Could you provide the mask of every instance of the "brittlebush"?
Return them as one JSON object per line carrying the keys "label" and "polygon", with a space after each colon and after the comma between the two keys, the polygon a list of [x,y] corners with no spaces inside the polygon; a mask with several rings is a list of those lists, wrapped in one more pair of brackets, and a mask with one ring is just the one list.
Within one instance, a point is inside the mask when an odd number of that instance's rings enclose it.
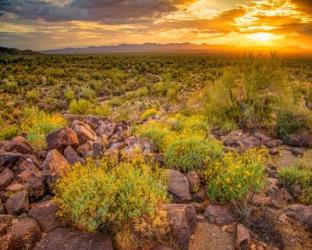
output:
{"label": "brittlebush", "polygon": [[56,186],[56,201],[60,206],[60,215],[64,218],[68,219],[75,226],[82,230],[91,232],[104,229],[114,234],[121,232],[128,231],[140,237],[157,237],[165,233],[167,228],[166,212],[163,205],[167,202],[167,194],[165,180],[158,174],[151,170],[151,168],[141,160],[133,160],[129,162],[116,163],[105,159],[98,162],[90,160],[84,165],[77,164],[61,179],[58,182]]}
{"label": "brittlebush", "polygon": [[266,157],[266,153],[261,150],[251,149],[242,154],[230,152],[225,154],[221,160],[214,161],[212,164],[208,165],[204,174],[207,184],[207,194],[210,199],[214,201],[219,201],[223,203],[228,202],[243,201],[249,192],[256,192],[260,191],[264,184],[264,164]]}

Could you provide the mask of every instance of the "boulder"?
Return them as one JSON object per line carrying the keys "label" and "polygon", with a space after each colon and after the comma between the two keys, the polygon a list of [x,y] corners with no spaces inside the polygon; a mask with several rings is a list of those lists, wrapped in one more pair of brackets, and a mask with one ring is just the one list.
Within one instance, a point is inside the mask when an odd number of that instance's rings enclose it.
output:
{"label": "boulder", "polygon": [[198,175],[195,171],[191,171],[186,174],[186,177],[188,181],[190,192],[197,192],[199,190],[200,186],[200,179]]}
{"label": "boulder", "polygon": [[46,233],[50,232],[56,228],[60,226],[60,222],[57,216],[58,206],[52,201],[46,201],[33,205],[29,212],[29,215],[35,219],[36,219],[39,224],[42,231]]}
{"label": "boulder", "polygon": [[307,206],[300,204],[293,204],[286,208],[285,213],[287,216],[293,219],[303,225],[305,229],[310,230],[308,231],[312,232],[312,205]]}
{"label": "boulder", "polygon": [[33,148],[32,147],[28,141],[23,137],[22,136],[18,136],[14,138],[11,141],[5,145],[4,150],[8,152],[15,152],[25,154],[33,154],[34,152]]}
{"label": "boulder", "polygon": [[236,245],[235,243],[236,249],[249,249],[249,248],[251,241],[251,236],[249,231],[248,228],[241,224],[239,224],[237,225],[236,234]]}
{"label": "boulder", "polygon": [[304,131],[290,136],[289,143],[289,145],[296,147],[311,147],[312,145],[312,133],[308,131]]}
{"label": "boulder", "polygon": [[13,153],[9,152],[7,153],[0,153],[0,171],[2,171],[5,167],[12,168],[18,165],[23,161],[29,157],[29,155],[25,155],[20,153]]}
{"label": "boulder", "polygon": [[116,126],[116,124],[114,123],[107,122],[101,121],[99,126],[96,131],[97,135],[102,136],[106,138],[110,138],[113,134],[115,130]]}
{"label": "boulder", "polygon": [[196,213],[194,208],[192,205],[184,204],[168,204],[167,207],[168,217],[171,228],[171,232],[174,239],[178,247],[178,249],[184,250],[188,249],[188,245],[191,237],[196,227],[197,222],[196,217]]}
{"label": "boulder", "polygon": [[169,175],[168,184],[168,189],[169,193],[173,195],[173,198],[174,202],[190,201],[192,199],[191,198],[188,181],[186,177],[180,172],[176,170],[168,170],[168,177]]}
{"label": "boulder", "polygon": [[81,250],[114,250],[113,246],[112,241],[110,237],[100,233],[85,233],[76,231],[72,231],[68,229],[64,228],[57,228],[45,236],[34,249],[37,250],[66,250],[70,249]]}
{"label": "boulder", "polygon": [[235,217],[234,217],[232,212],[230,208],[224,206],[216,205],[208,205],[204,214],[204,215],[208,220],[211,224],[212,223],[219,225],[223,225],[230,224],[236,221]]}
{"label": "boulder", "polygon": [[278,139],[273,139],[275,140],[270,140],[265,142],[264,145],[269,148],[274,148],[282,145],[283,143],[283,141]]}
{"label": "boulder", "polygon": [[95,141],[97,137],[96,133],[91,129],[89,125],[80,121],[76,120],[74,120],[71,126],[73,130],[77,133],[78,139],[80,143],[81,144],[82,144],[88,141]]}
{"label": "boulder", "polygon": [[33,219],[29,217],[27,217],[20,219],[17,223],[13,225],[10,237],[9,245],[9,249],[12,250],[31,250],[35,246],[36,242],[40,240],[41,236],[41,233],[40,228],[37,222]]}
{"label": "boulder", "polygon": [[61,153],[60,153],[55,149],[50,151],[49,152],[43,164],[43,176],[48,186],[50,191],[52,192],[54,188],[54,185],[58,178],[62,176],[70,167],[70,165],[66,159],[65,159]]}
{"label": "boulder", "polygon": [[4,214],[5,212],[5,208],[1,198],[0,199],[0,214]]}
{"label": "boulder", "polygon": [[87,143],[85,143],[81,145],[77,148],[77,153],[83,158],[87,158],[85,157],[91,156],[91,145],[88,141]]}
{"label": "boulder", "polygon": [[5,168],[4,170],[0,172],[0,190],[4,189],[6,187],[11,183],[14,178],[15,177],[13,172],[8,168]]}
{"label": "boulder", "polygon": [[238,130],[234,131],[233,131],[229,134],[223,139],[223,142],[225,146],[236,147],[241,147],[242,145],[241,139],[246,138],[246,137],[243,132],[244,131]]}
{"label": "boulder", "polygon": [[304,154],[304,149],[295,147],[291,148],[290,150],[294,156],[303,156]]}
{"label": "boulder", "polygon": [[70,164],[72,165],[78,162],[80,162],[80,160],[81,160],[79,156],[73,148],[74,147],[68,146],[67,146],[64,151],[64,156],[69,163]]}
{"label": "boulder", "polygon": [[63,149],[67,146],[75,146],[79,145],[79,141],[76,132],[70,128],[66,127],[51,133],[48,135],[46,141],[47,139],[48,148],[49,150],[56,149]]}
{"label": "boulder", "polygon": [[267,142],[267,141],[271,140],[269,137],[259,132],[255,132],[254,135],[254,137],[258,139],[263,143]]}
{"label": "boulder", "polygon": [[13,215],[17,215],[22,213],[26,211],[28,211],[29,207],[28,192],[26,191],[22,191],[15,194],[8,199],[7,198],[6,205],[6,209],[8,213],[9,214]]}

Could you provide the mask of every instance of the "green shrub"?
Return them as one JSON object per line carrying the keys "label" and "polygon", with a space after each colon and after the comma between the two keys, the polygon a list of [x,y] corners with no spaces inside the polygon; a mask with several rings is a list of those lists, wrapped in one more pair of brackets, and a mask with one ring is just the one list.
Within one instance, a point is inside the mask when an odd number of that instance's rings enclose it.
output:
{"label": "green shrub", "polygon": [[16,81],[12,81],[6,80],[4,83],[4,87],[6,92],[11,93],[17,93],[19,88],[18,82]]}
{"label": "green shrub", "polygon": [[70,103],[69,107],[69,111],[73,114],[81,114],[81,115],[85,114],[89,114],[92,110],[92,103],[89,101],[84,99],[81,99],[77,100],[72,100]]}
{"label": "green shrub", "polygon": [[295,166],[291,167],[287,167],[281,168],[278,172],[279,178],[281,182],[298,201],[302,203],[308,204],[312,204],[312,170],[310,169],[301,169]]}
{"label": "green shrub", "polygon": [[46,146],[46,136],[50,133],[63,127],[66,125],[66,121],[62,115],[56,113],[54,114],[48,114],[42,111],[37,108],[24,109],[24,116],[21,123],[21,131],[27,133],[27,139],[38,149],[42,148]]}
{"label": "green shrub", "polygon": [[96,97],[96,93],[90,88],[86,87],[82,87],[80,91],[80,97],[86,99],[91,100]]}
{"label": "green shrub", "polygon": [[306,129],[308,128],[308,124],[307,117],[298,113],[296,115],[293,111],[287,110],[282,110],[278,113],[277,120],[277,126],[276,124],[277,133],[278,137],[285,141],[286,143],[289,139],[290,135],[294,134],[295,133],[301,129]]}
{"label": "green shrub", "polygon": [[251,55],[239,60],[236,65],[230,68],[225,71],[221,81],[212,86],[207,92],[206,109],[207,114],[215,123],[220,124],[226,120],[231,120],[243,127],[250,128],[260,127],[270,125],[274,122],[274,116],[281,106],[288,92],[285,79],[285,74],[280,61],[276,56],[267,57],[255,56]]}
{"label": "green shrub", "polygon": [[112,114],[112,110],[110,105],[108,104],[110,103],[106,103],[102,104],[99,104],[95,106],[94,110],[94,114],[98,115],[99,116],[107,117],[111,115]]}
{"label": "green shrub", "polygon": [[167,201],[167,193],[165,181],[157,174],[151,171],[150,167],[140,160],[135,160],[131,162],[125,162],[117,163],[104,159],[97,163],[91,160],[87,161],[85,165],[77,164],[70,169],[57,183],[56,188],[56,200],[60,205],[60,215],[71,222],[80,229],[88,231],[94,231],[102,229],[108,230],[114,234],[121,231],[128,230],[139,235],[145,235],[163,230],[166,224],[166,214],[164,209],[164,205]]}
{"label": "green shrub", "polygon": [[208,164],[204,174],[207,184],[207,195],[212,201],[229,202],[235,202],[244,200],[249,192],[256,192],[260,191],[264,184],[264,165],[265,157],[263,152],[252,149],[241,155],[237,153],[226,153],[224,157],[209,164]]}
{"label": "green shrub", "polygon": [[39,90],[33,89],[34,90],[27,91],[26,94],[26,99],[30,101],[38,101],[41,94]]}
{"label": "green shrub", "polygon": [[16,125],[7,125],[3,124],[1,125],[0,136],[0,140],[10,140],[14,137],[18,135],[20,131],[19,130],[18,126]]}
{"label": "green shrub", "polygon": [[182,171],[187,172],[191,170],[198,170],[202,169],[210,162],[218,159],[222,156],[223,152],[223,147],[216,141],[212,139],[208,140],[197,137],[189,137],[184,138],[175,138],[174,141],[169,144],[165,152],[165,161],[167,166],[178,169]]}
{"label": "green shrub", "polygon": [[149,109],[148,109],[141,114],[140,119],[142,120],[146,120],[151,117],[157,114],[158,112],[159,111],[153,108]]}
{"label": "green shrub", "polygon": [[75,92],[71,89],[67,89],[64,93],[65,98],[69,101],[73,100],[75,97]]}

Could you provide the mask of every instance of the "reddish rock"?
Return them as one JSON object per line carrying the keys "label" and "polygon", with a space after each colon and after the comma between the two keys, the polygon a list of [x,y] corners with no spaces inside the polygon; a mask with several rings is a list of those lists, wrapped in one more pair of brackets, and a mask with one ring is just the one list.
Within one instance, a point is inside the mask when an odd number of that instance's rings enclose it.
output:
{"label": "reddish rock", "polygon": [[34,250],[66,250],[70,249],[81,250],[114,250],[111,238],[101,233],[85,233],[76,231],[72,231],[68,229],[62,228],[58,228],[47,234],[45,237],[44,236],[38,245]]}
{"label": "reddish rock", "polygon": [[0,199],[0,214],[4,214],[5,212],[5,208],[1,198]]}
{"label": "reddish rock", "polygon": [[81,145],[77,148],[77,152],[81,157],[86,158],[89,156],[91,156],[91,144],[87,142],[87,143]]}
{"label": "reddish rock", "polygon": [[51,133],[47,136],[47,140],[48,148],[49,150],[56,149],[63,149],[67,146],[75,146],[79,145],[79,143],[77,135],[75,131],[70,128],[67,127]]}
{"label": "reddish rock", "polygon": [[188,245],[192,234],[194,231],[196,227],[197,222],[196,217],[196,213],[194,208],[192,205],[184,204],[168,204],[167,207],[168,217],[172,232],[173,237],[179,249],[184,250],[188,249]]}
{"label": "reddish rock", "polygon": [[312,205],[308,206],[307,206],[300,204],[292,204],[294,205],[290,205],[285,211],[285,214],[289,217],[293,219],[303,225],[304,227],[305,228],[311,232],[312,232]]}
{"label": "reddish rock", "polygon": [[236,221],[236,220],[233,215],[233,214],[229,208],[224,206],[214,205],[208,205],[208,206],[204,214],[204,215],[208,220],[210,223],[214,223],[218,225],[223,225],[230,224]]}
{"label": "reddish rock", "polygon": [[57,216],[58,206],[52,201],[47,201],[40,203],[36,204],[30,209],[29,214],[29,215],[35,219],[36,219],[39,224],[42,231],[46,233],[50,232],[56,228],[60,226],[60,222]]}
{"label": "reddish rock", "polygon": [[96,133],[99,135],[101,135],[105,137],[106,138],[110,138],[113,134],[115,130],[116,126],[116,124],[114,123],[106,122],[102,121],[97,129]]}
{"label": "reddish rock", "polygon": [[71,126],[73,130],[77,133],[78,139],[80,143],[81,144],[82,144],[88,141],[95,141],[97,136],[96,135],[94,131],[92,130],[88,124],[81,122],[77,120],[75,120],[74,122],[73,120],[72,126]]}
{"label": "reddish rock", "polygon": [[263,143],[267,142],[267,141],[271,140],[269,137],[259,132],[255,132],[257,133],[254,133],[254,137],[258,139]]}
{"label": "reddish rock", "polygon": [[44,179],[48,185],[49,188],[51,192],[54,188],[54,185],[57,179],[66,173],[67,169],[69,169],[70,165],[67,160],[63,157],[63,155],[56,150],[55,149],[50,151],[49,151],[48,155],[43,164],[43,175]]}
{"label": "reddish rock", "polygon": [[304,149],[300,148],[298,148],[294,147],[289,150],[291,151],[293,155],[298,156],[303,156],[304,154]]}
{"label": "reddish rock", "polygon": [[244,225],[240,224],[237,225],[236,236],[236,245],[235,243],[236,249],[249,249],[249,248],[251,241],[251,236],[249,230]]}
{"label": "reddish rock", "polygon": [[9,168],[5,168],[4,170],[0,172],[0,190],[5,188],[6,187],[11,183],[14,178],[14,174]]}
{"label": "reddish rock", "polygon": [[74,147],[68,146],[67,146],[64,151],[64,156],[68,162],[72,165],[78,162],[80,162],[80,158],[76,152],[73,148]]}
{"label": "reddish rock", "polygon": [[308,131],[304,131],[290,136],[289,143],[289,145],[296,147],[311,147],[312,145],[312,133]]}
{"label": "reddish rock", "polygon": [[24,154],[33,154],[34,152],[33,148],[32,147],[28,141],[23,137],[22,136],[18,136],[14,138],[11,141],[5,145],[4,150],[8,152],[16,152]]}
{"label": "reddish rock", "polygon": [[173,200],[176,202],[186,201],[190,201],[191,200],[191,196],[190,194],[188,181],[186,177],[180,172],[175,170],[167,170],[169,179],[168,180],[168,189],[169,193],[173,195]]}
{"label": "reddish rock", "polygon": [[17,215],[29,210],[29,204],[28,195],[27,191],[22,191],[20,192],[19,192],[10,197],[6,202],[6,209],[8,213],[9,214],[13,215]]}
{"label": "reddish rock", "polygon": [[29,217],[28,217],[20,219],[17,223],[13,225],[10,237],[9,245],[9,249],[12,250],[31,250],[35,246],[36,242],[40,240],[41,236],[41,232],[38,223],[33,219]]}
{"label": "reddish rock", "polygon": [[33,172],[38,172],[40,170],[36,162],[35,163],[32,159],[28,158],[26,159],[22,162],[21,163],[20,165],[19,163],[18,172],[26,171],[25,170],[29,171],[29,170]]}
{"label": "reddish rock", "polygon": [[190,192],[197,192],[199,190],[200,184],[200,179],[198,175],[195,171],[191,171],[187,173],[186,177],[188,181]]}
{"label": "reddish rock", "polygon": [[269,148],[274,148],[279,146],[283,144],[283,141],[282,140],[274,139],[276,140],[271,140],[264,143],[264,145],[268,147]]}

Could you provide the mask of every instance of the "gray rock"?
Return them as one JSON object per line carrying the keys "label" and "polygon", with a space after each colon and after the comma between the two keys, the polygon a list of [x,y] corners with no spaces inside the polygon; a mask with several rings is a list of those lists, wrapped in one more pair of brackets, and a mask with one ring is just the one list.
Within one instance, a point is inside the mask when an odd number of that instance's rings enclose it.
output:
{"label": "gray rock", "polygon": [[233,215],[232,211],[228,207],[217,205],[208,205],[204,214],[205,218],[206,217],[210,223],[213,223],[219,225],[223,225],[230,224],[236,221],[235,217]]}
{"label": "gray rock", "polygon": [[189,188],[189,184],[187,179],[181,172],[174,170],[168,170],[168,178],[169,176],[168,183],[168,190],[173,196],[173,200],[176,202],[186,201],[190,201],[191,199],[190,191]]}

